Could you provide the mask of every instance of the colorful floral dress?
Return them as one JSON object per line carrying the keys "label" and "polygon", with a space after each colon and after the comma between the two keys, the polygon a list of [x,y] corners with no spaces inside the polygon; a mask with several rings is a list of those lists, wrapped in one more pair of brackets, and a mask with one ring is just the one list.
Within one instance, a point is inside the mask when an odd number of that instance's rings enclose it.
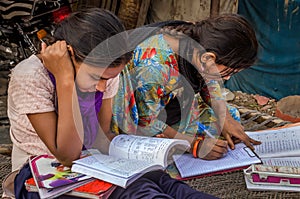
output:
{"label": "colorful floral dress", "polygon": [[[183,89],[186,89],[181,85],[185,78],[179,72],[176,55],[164,39],[163,35],[156,35],[149,38],[136,47],[132,58],[120,75],[120,82],[118,92],[114,99],[113,108],[112,131],[117,134],[121,133],[136,134],[148,136],[154,136],[163,132],[167,126],[164,120],[159,116],[171,99],[179,96]],[[185,109],[186,114],[182,116],[180,122],[172,126],[174,126],[178,132],[192,136],[202,132],[198,127],[199,122],[216,132],[216,127],[215,123],[217,120],[212,109],[202,98],[200,94],[192,92],[192,98],[187,106],[182,103],[182,109]],[[216,99],[223,99],[219,84],[215,81],[211,81],[206,84],[210,97]]]}

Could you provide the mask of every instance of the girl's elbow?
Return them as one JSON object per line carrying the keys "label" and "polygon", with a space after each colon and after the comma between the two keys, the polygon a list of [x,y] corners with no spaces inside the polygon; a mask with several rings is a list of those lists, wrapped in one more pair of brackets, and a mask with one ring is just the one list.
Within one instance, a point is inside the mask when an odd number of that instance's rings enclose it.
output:
{"label": "girl's elbow", "polygon": [[73,161],[79,159],[81,154],[81,151],[70,151],[70,153],[61,152],[59,153],[55,156],[58,161],[65,166],[71,167],[69,166],[71,166]]}

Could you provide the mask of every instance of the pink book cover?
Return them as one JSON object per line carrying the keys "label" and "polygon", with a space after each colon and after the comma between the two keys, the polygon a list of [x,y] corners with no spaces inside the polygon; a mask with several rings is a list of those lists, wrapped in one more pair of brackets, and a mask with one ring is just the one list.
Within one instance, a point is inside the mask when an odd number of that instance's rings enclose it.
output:
{"label": "pink book cover", "polygon": [[[256,184],[265,184],[293,186],[300,186],[300,174],[298,173],[292,173],[293,169],[297,169],[297,168],[282,166],[278,166],[258,165],[251,165],[251,166],[244,170],[244,173],[251,183]],[[259,168],[267,169],[269,170],[263,171],[264,170],[259,170]],[[282,168],[281,172],[278,170]]]}
{"label": "pink book cover", "polygon": [[34,178],[38,186],[37,187],[50,189],[71,184],[91,178],[90,176],[87,176],[79,173],[71,172],[71,168],[64,166],[57,161],[53,156],[47,155],[42,155],[31,158],[30,163],[31,170]]}

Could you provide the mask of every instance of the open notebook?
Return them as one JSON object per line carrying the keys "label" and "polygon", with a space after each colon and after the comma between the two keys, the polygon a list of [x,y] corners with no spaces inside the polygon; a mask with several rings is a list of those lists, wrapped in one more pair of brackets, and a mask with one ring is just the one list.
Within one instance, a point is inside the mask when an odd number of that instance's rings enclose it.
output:
{"label": "open notebook", "polygon": [[220,171],[232,170],[241,169],[249,165],[257,163],[261,163],[261,161],[244,143],[240,143],[236,145],[234,150],[229,150],[226,156],[220,159],[214,160],[206,160],[195,158],[190,154],[178,155],[173,156],[176,166],[182,178],[195,177],[197,176]]}

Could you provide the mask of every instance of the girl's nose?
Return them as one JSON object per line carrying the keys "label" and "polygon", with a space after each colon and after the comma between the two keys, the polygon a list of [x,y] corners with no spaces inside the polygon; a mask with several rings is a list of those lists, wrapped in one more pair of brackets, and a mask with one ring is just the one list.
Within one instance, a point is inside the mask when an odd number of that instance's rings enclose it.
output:
{"label": "girl's nose", "polygon": [[99,80],[97,84],[96,85],[96,90],[102,92],[104,92],[106,90],[106,86],[107,80]]}

